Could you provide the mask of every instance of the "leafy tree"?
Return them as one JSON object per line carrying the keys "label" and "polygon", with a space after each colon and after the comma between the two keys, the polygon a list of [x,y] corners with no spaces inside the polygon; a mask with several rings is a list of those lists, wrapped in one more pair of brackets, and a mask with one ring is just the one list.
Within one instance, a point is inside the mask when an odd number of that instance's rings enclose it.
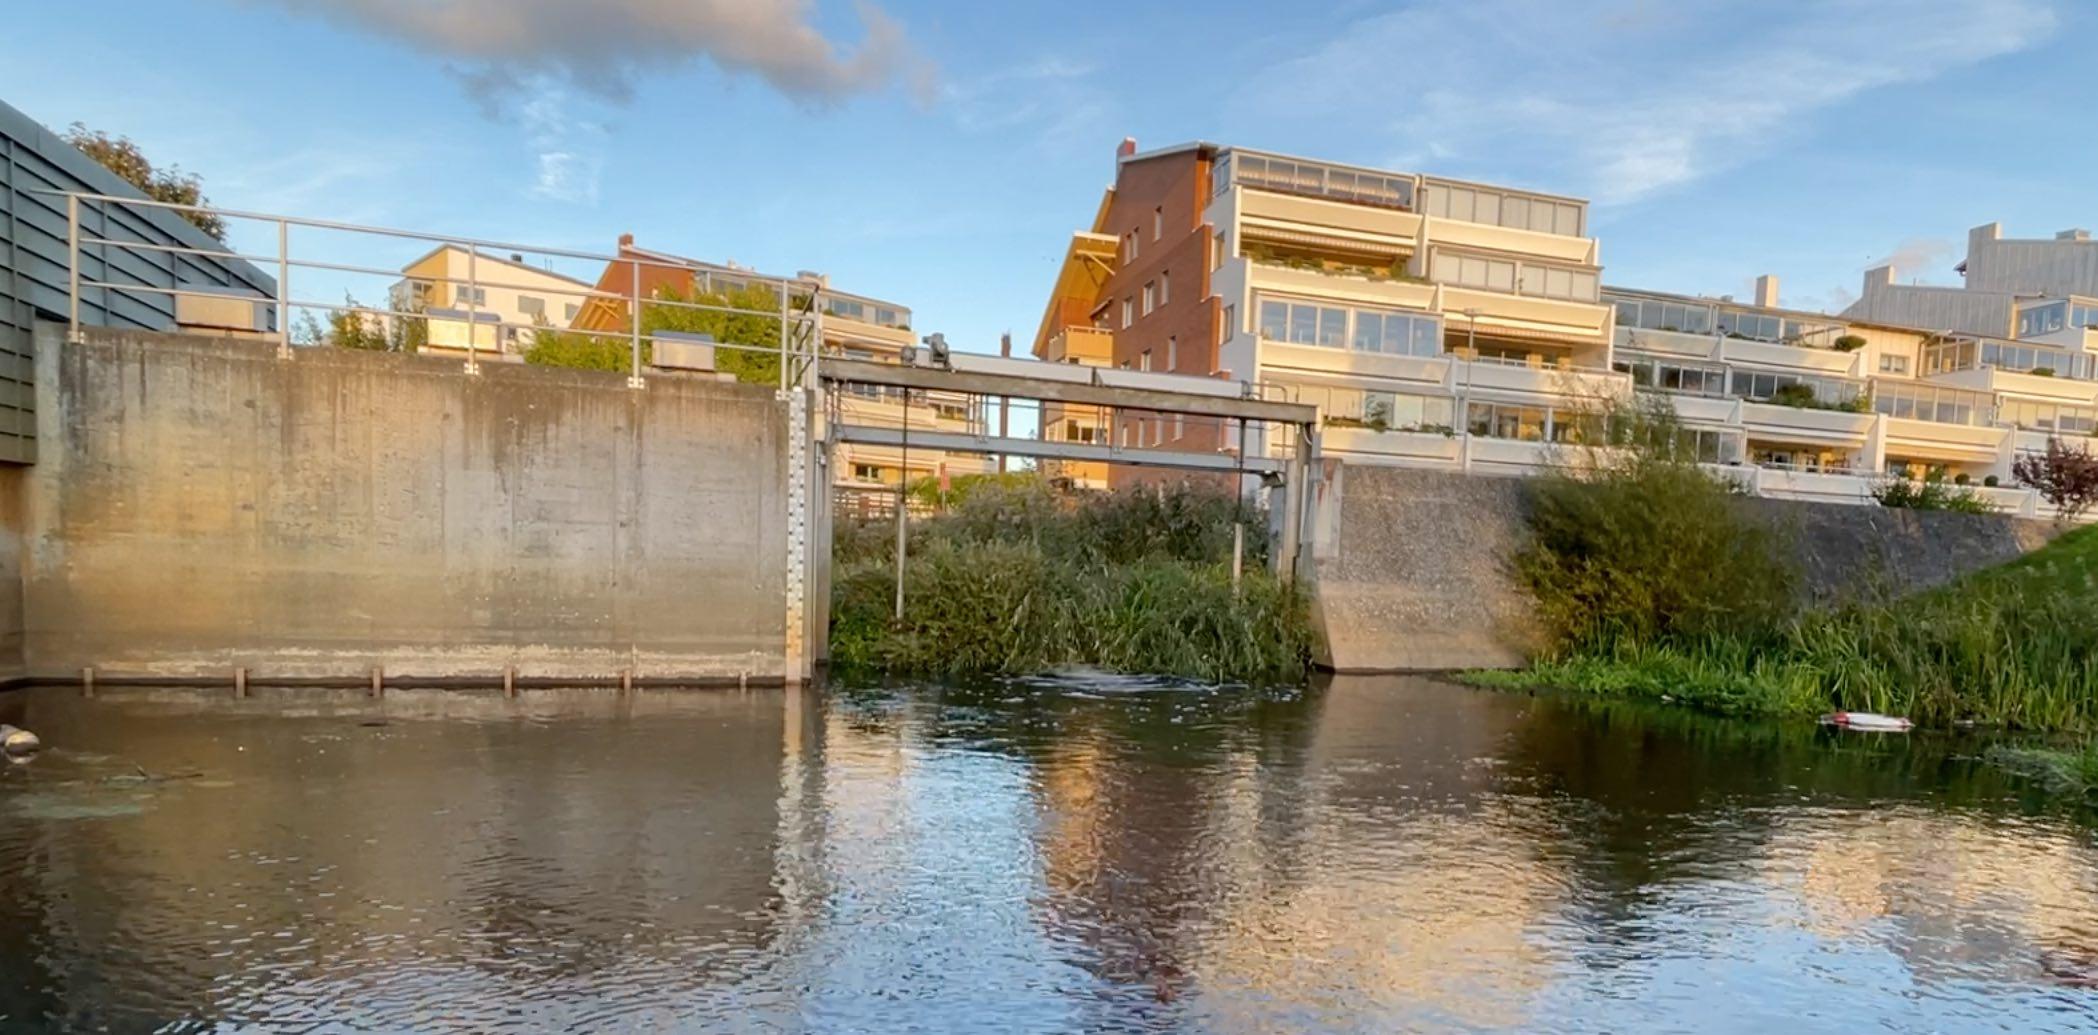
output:
{"label": "leafy tree", "polygon": [[[659,291],[655,298],[661,303],[642,307],[642,331],[646,335],[661,331],[709,335],[718,343],[754,346],[768,351],[727,348],[715,349],[715,368],[747,383],[777,385],[780,375],[781,316],[779,296],[771,289],[754,285],[727,292],[686,294],[673,290]],[[716,308],[687,308],[691,304]]]}
{"label": "leafy tree", "polygon": [[[390,329],[378,312],[362,305],[353,296],[345,294],[344,306],[317,318],[311,311],[301,312],[293,332],[293,339],[301,345],[333,347],[366,351],[414,351],[419,344],[415,332],[404,326],[409,320],[396,320]],[[427,337],[425,328],[419,337]]]}
{"label": "leafy tree", "polygon": [[[652,335],[661,331],[707,335],[723,345],[750,345],[767,351],[722,347],[715,349],[715,369],[750,384],[777,384],[780,376],[780,307],[778,295],[765,287],[753,286],[727,292],[689,294],[672,289],[659,291],[641,310],[642,364],[652,362]],[[631,370],[631,344],[625,335],[563,331],[542,327],[525,353],[526,363],[620,372]]]}
{"label": "leafy tree", "polygon": [[2050,438],[2044,453],[2020,456],[2014,463],[2013,474],[2018,482],[2033,488],[2057,510],[2057,520],[2064,523],[2074,520],[2098,501],[2098,457],[2094,457],[2081,445],[2072,447],[2055,438]]}
{"label": "leafy tree", "polygon": [[[75,121],[65,133],[65,140],[154,200],[178,205],[203,206],[210,204],[201,189],[201,182],[196,175],[183,172],[179,166],[156,168],[133,141],[123,136],[112,136],[104,131],[92,130]],[[213,213],[191,209],[174,210],[212,238],[223,243],[226,235],[225,221]]]}

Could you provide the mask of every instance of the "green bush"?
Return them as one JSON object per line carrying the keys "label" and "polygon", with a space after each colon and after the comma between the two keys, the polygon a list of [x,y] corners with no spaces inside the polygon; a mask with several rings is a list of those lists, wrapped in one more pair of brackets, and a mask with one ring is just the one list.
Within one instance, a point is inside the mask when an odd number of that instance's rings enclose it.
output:
{"label": "green bush", "polygon": [[1921,481],[1900,477],[1890,477],[1872,488],[1873,497],[1884,507],[1902,509],[1935,510],[1975,514],[1996,513],[1995,505],[1978,494],[1963,481],[1947,485],[1942,472],[1934,472]]}
{"label": "green bush", "polygon": [[1770,628],[1787,612],[1794,578],[1775,533],[1750,523],[1730,501],[1734,491],[1692,462],[1672,412],[1643,402],[1640,409],[1610,415],[1612,450],[1535,481],[1528,521],[1531,540],[1514,558],[1514,569],[1535,595],[1544,627],[1562,651],[1577,651],[1732,629],[1753,634]]}

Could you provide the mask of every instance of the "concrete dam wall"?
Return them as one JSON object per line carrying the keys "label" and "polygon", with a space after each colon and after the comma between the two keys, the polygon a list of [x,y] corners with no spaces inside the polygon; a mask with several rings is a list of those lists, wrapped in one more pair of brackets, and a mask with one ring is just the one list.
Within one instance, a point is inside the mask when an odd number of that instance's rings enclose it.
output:
{"label": "concrete dam wall", "polygon": [[69,344],[61,327],[42,325],[37,336],[39,462],[0,481],[0,515],[12,534],[0,552],[0,587],[17,565],[21,595],[0,609],[27,675],[70,678],[91,665],[110,675],[223,676],[244,665],[255,679],[353,675],[375,666],[415,676],[498,676],[510,665],[527,677],[779,678],[787,669],[787,405],[772,388],[668,376],[631,390],[622,375],[485,363],[471,376],[457,359],[325,349],[278,350],[274,343],[95,329]]}
{"label": "concrete dam wall", "polygon": [[[1327,663],[1342,672],[1520,667],[1540,644],[1527,592],[1510,573],[1509,562],[1527,540],[1528,480],[1358,465],[1330,476],[1316,564],[1317,605],[1326,635]],[[1871,585],[1899,592],[1921,590],[2044,546],[2057,531],[2051,523],[2015,518],[1747,498],[1738,502],[1754,519],[1781,530],[1796,556],[1805,594],[1824,601]]]}

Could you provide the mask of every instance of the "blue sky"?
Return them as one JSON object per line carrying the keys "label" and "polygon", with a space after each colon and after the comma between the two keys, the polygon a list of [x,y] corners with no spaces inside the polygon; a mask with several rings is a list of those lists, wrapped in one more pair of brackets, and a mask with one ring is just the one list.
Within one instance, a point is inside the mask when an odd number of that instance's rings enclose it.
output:
{"label": "blue sky", "polygon": [[1756,273],[1779,273],[1788,305],[1841,308],[1867,266],[1895,256],[1906,279],[1949,283],[1968,226],[2001,219],[2014,237],[2098,224],[2098,78],[2089,62],[2098,16],[2091,5],[2043,0],[1767,2],[1165,3],[764,0],[78,0],[16,9],[0,45],[0,97],[55,128],[76,120],[135,138],[153,157],[197,172],[219,205],[601,251],[629,229],[647,246],[781,272],[824,270],[838,287],[897,300],[964,347],[990,349],[1006,328],[1027,346],[1068,234],[1090,218],[1123,135],[1147,148],[1196,138],[1589,196],[1609,283],[1691,292],[1745,294]]}

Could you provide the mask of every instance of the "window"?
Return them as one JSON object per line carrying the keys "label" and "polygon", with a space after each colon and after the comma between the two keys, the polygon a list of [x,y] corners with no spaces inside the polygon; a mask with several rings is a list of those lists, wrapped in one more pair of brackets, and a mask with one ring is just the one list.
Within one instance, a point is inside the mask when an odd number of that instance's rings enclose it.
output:
{"label": "window", "polygon": [[854,479],[860,481],[881,481],[881,468],[873,464],[856,463],[851,467]]}
{"label": "window", "polygon": [[580,306],[576,303],[569,303],[565,305],[565,319],[571,323],[578,317],[580,310]]}
{"label": "window", "polygon": [[1938,388],[1923,384],[1883,382],[1876,385],[1872,398],[1873,409],[1877,412],[1898,418],[1951,424],[1986,425],[1992,418],[1991,397],[1985,394]]}
{"label": "window", "polygon": [[1170,276],[1169,271],[1161,271],[1159,281],[1158,305],[1164,306],[1170,301]]}
{"label": "window", "polygon": [[1128,260],[1133,262],[1140,256],[1140,233],[1134,229],[1128,235]]}
{"label": "window", "polygon": [[1635,387],[1718,397],[1727,395],[1726,374],[1724,368],[1638,358],[1613,362],[1613,369],[1631,374]]}
{"label": "window", "polygon": [[1327,347],[1348,347],[1356,351],[1425,357],[1441,353],[1442,328],[1440,319],[1430,314],[1357,310],[1275,299],[1263,299],[1260,304],[1262,337],[1275,341]]}
{"label": "window", "polygon": [[1145,372],[1149,372],[1153,369],[1152,362],[1152,350],[1146,349],[1140,353],[1140,362],[1139,369]]}
{"label": "window", "polygon": [[1226,237],[1222,232],[1218,232],[1211,239],[1210,266],[1211,272],[1221,269],[1228,254]]}
{"label": "window", "polygon": [[1430,182],[1426,189],[1424,208],[1428,215],[1566,236],[1581,236],[1584,207],[1581,203],[1518,195],[1486,188]]}
{"label": "window", "polygon": [[2025,429],[2065,434],[2091,435],[2098,430],[2098,409],[2022,400],[2005,400],[1998,409],[1997,423]]}
{"label": "window", "polygon": [[1173,432],[1172,436],[1175,441],[1181,441],[1184,437],[1184,415],[1179,413],[1175,413],[1172,418]]}
{"label": "window", "polygon": [[2027,307],[2017,312],[2017,337],[2022,338],[2061,331],[2069,317],[2068,302],[2054,302]]}
{"label": "window", "polygon": [[832,315],[842,318],[865,322],[867,308],[862,302],[833,298],[826,301],[826,310]]}
{"label": "window", "polygon": [[1121,328],[1126,329],[1132,326],[1134,321],[1134,299],[1126,298],[1122,301],[1121,310]]}
{"label": "window", "polygon": [[1890,354],[1882,354],[1879,358],[1878,368],[1881,373],[1901,375],[1907,375],[1910,371],[1910,358],[1904,355]]}
{"label": "window", "polygon": [[1437,251],[1431,265],[1431,279],[1459,286],[1513,293],[1516,287],[1516,266],[1515,262]]}
{"label": "window", "polygon": [[1219,323],[1216,345],[1221,348],[1236,331],[1236,322],[1235,305],[1225,305],[1222,311],[1222,318]]}
{"label": "window", "polygon": [[1162,238],[1163,226],[1163,212],[1162,206],[1154,209],[1152,225],[1153,233],[1153,240],[1158,240]]}
{"label": "window", "polygon": [[1473,436],[1530,441],[1545,441],[1551,413],[1547,408],[1500,403],[1487,403],[1473,402],[1468,407],[1468,430]]}
{"label": "window", "polygon": [[1618,298],[1613,300],[1617,325],[1622,328],[1636,328],[1675,333],[1710,334],[1713,328],[1713,308],[1701,304]]}
{"label": "window", "polygon": [[545,313],[545,300],[539,297],[520,294],[517,299],[517,307],[520,313],[528,318],[535,317],[543,317]]}
{"label": "window", "polygon": [[893,328],[901,328],[907,326],[907,318],[899,310],[891,308],[875,308],[875,322],[882,326]]}
{"label": "window", "polygon": [[1142,315],[1149,316],[1154,310],[1157,303],[1157,287],[1156,282],[1146,282],[1142,290]]}
{"label": "window", "polygon": [[459,305],[486,305],[486,289],[461,285],[456,288],[456,298]]}
{"label": "window", "polygon": [[1169,336],[1167,340],[1165,366],[1166,371],[1170,372],[1178,370],[1177,347],[1177,336]]}

